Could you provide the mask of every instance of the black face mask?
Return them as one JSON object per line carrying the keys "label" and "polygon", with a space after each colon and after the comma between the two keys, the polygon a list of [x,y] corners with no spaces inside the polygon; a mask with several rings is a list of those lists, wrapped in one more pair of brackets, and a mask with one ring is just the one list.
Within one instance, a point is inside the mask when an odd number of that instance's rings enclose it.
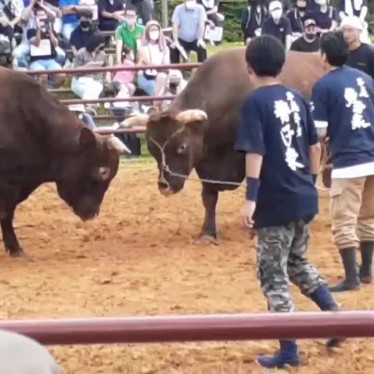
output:
{"label": "black face mask", "polygon": [[89,28],[91,24],[91,22],[89,21],[80,21],[80,26],[83,28]]}

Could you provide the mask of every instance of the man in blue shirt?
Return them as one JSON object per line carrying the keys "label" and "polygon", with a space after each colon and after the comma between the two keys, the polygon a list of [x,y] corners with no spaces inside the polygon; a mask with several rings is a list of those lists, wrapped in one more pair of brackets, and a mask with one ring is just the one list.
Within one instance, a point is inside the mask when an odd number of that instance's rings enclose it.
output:
{"label": "man in blue shirt", "polygon": [[[312,94],[313,112],[316,126],[322,136],[327,135],[333,167],[331,176],[332,180],[330,193],[331,203],[332,232],[334,243],[338,248],[342,259],[345,271],[345,280],[329,290],[336,292],[358,289],[361,282],[370,283],[372,279],[372,261],[374,240],[374,86],[372,78],[364,72],[346,66],[349,53],[349,48],[342,32],[328,32],[321,40],[321,54],[329,73],[316,83]],[[356,251],[359,246],[361,250],[362,263],[359,274],[356,267]]]}
{"label": "man in blue shirt", "polygon": [[[325,281],[305,257],[307,249],[311,221],[318,212],[318,197],[314,182],[319,169],[320,148],[317,133],[307,103],[298,92],[282,85],[278,78],[285,61],[285,51],[280,41],[273,37],[265,35],[252,40],[246,49],[246,60],[251,80],[256,88],[246,99],[241,112],[241,121],[237,134],[236,149],[246,153],[246,175],[247,187],[246,202],[242,212],[242,223],[247,228],[256,229],[258,238],[257,247],[257,272],[263,292],[267,299],[269,312],[292,312],[294,307],[288,287],[289,280],[300,288],[302,293],[309,297],[324,311],[338,309],[328,289]],[[280,353],[274,356],[260,356],[257,361],[261,366],[269,368],[282,367],[286,365],[297,366],[299,362],[298,350],[295,341],[280,340]],[[329,339],[328,346],[335,346],[340,342],[336,339]]]}

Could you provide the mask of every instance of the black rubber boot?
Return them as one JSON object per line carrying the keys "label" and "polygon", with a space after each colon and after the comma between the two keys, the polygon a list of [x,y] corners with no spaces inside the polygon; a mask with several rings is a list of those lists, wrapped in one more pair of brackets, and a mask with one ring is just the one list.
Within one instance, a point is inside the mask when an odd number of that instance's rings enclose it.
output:
{"label": "black rubber boot", "polygon": [[340,256],[341,256],[345,272],[345,279],[341,282],[336,285],[329,288],[330,292],[340,292],[356,290],[360,289],[360,282],[358,274],[358,271],[356,263],[356,248],[348,248],[340,250]]}
{"label": "black rubber boot", "polygon": [[361,260],[362,260],[359,274],[360,280],[363,284],[368,284],[372,282],[372,260],[373,254],[374,242],[368,241],[364,241],[360,243],[361,256]]}

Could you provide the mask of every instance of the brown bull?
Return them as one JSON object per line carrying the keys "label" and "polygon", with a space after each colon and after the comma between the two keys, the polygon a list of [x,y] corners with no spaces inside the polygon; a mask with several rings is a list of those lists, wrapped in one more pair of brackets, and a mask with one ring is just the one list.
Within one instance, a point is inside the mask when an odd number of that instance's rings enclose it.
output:
{"label": "brown bull", "polygon": [[95,135],[79,121],[77,117],[33,79],[23,73],[0,68],[0,221],[5,249],[14,257],[23,253],[14,231],[12,222],[17,205],[28,198],[31,193],[44,182],[55,182],[60,196],[83,221],[97,217],[105,193],[117,172],[119,163],[119,153],[125,150],[125,146],[115,137]]}
{"label": "brown bull", "polygon": [[[146,116],[142,115],[125,120],[125,125],[147,125],[146,136],[149,151],[158,163],[159,173],[158,185],[160,192],[166,195],[179,192],[183,187],[187,176],[195,169],[200,179],[229,182],[220,184],[203,182],[202,198],[205,209],[205,217],[201,233],[205,240],[216,241],[216,207],[219,191],[235,189],[245,176],[245,159],[242,153],[234,151],[234,144],[241,106],[245,98],[254,88],[249,78],[245,62],[245,48],[237,48],[214,55],[202,64],[192,77],[187,86],[175,100],[169,111]],[[287,85],[300,91],[305,98],[310,98],[313,85],[324,75],[322,63],[318,54],[289,52],[280,79]]]}

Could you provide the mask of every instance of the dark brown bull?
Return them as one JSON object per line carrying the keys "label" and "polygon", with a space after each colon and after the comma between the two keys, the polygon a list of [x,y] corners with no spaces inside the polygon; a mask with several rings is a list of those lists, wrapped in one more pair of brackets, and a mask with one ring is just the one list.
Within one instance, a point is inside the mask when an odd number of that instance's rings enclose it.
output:
{"label": "dark brown bull", "polygon": [[[180,175],[189,175],[194,168],[201,179],[225,181],[234,184],[214,184],[203,182],[202,198],[205,209],[205,218],[202,227],[202,237],[209,241],[216,241],[216,207],[219,191],[230,190],[237,188],[236,184],[242,182],[245,176],[245,163],[244,154],[234,151],[234,144],[241,106],[245,98],[254,88],[248,77],[243,48],[237,48],[214,55],[207,60],[195,73],[184,90],[174,101],[170,111],[148,116],[142,115],[128,119],[123,125],[147,125],[146,138],[150,153],[156,159],[160,173],[158,183],[159,191],[165,195],[176,193],[184,187],[185,179]],[[306,98],[310,98],[312,88],[316,81],[324,75],[322,63],[318,54],[290,52],[281,75],[281,80],[287,85],[299,90]],[[171,174],[168,170],[178,174]]]}
{"label": "dark brown bull", "polygon": [[124,151],[124,146],[116,137],[96,135],[81,124],[77,117],[33,79],[25,74],[1,68],[0,75],[0,220],[5,248],[13,257],[23,253],[14,231],[12,223],[16,206],[27,198],[37,187],[46,182],[56,182],[58,194],[82,220],[92,219],[98,215],[104,195],[111,181],[117,173],[120,152]]}

